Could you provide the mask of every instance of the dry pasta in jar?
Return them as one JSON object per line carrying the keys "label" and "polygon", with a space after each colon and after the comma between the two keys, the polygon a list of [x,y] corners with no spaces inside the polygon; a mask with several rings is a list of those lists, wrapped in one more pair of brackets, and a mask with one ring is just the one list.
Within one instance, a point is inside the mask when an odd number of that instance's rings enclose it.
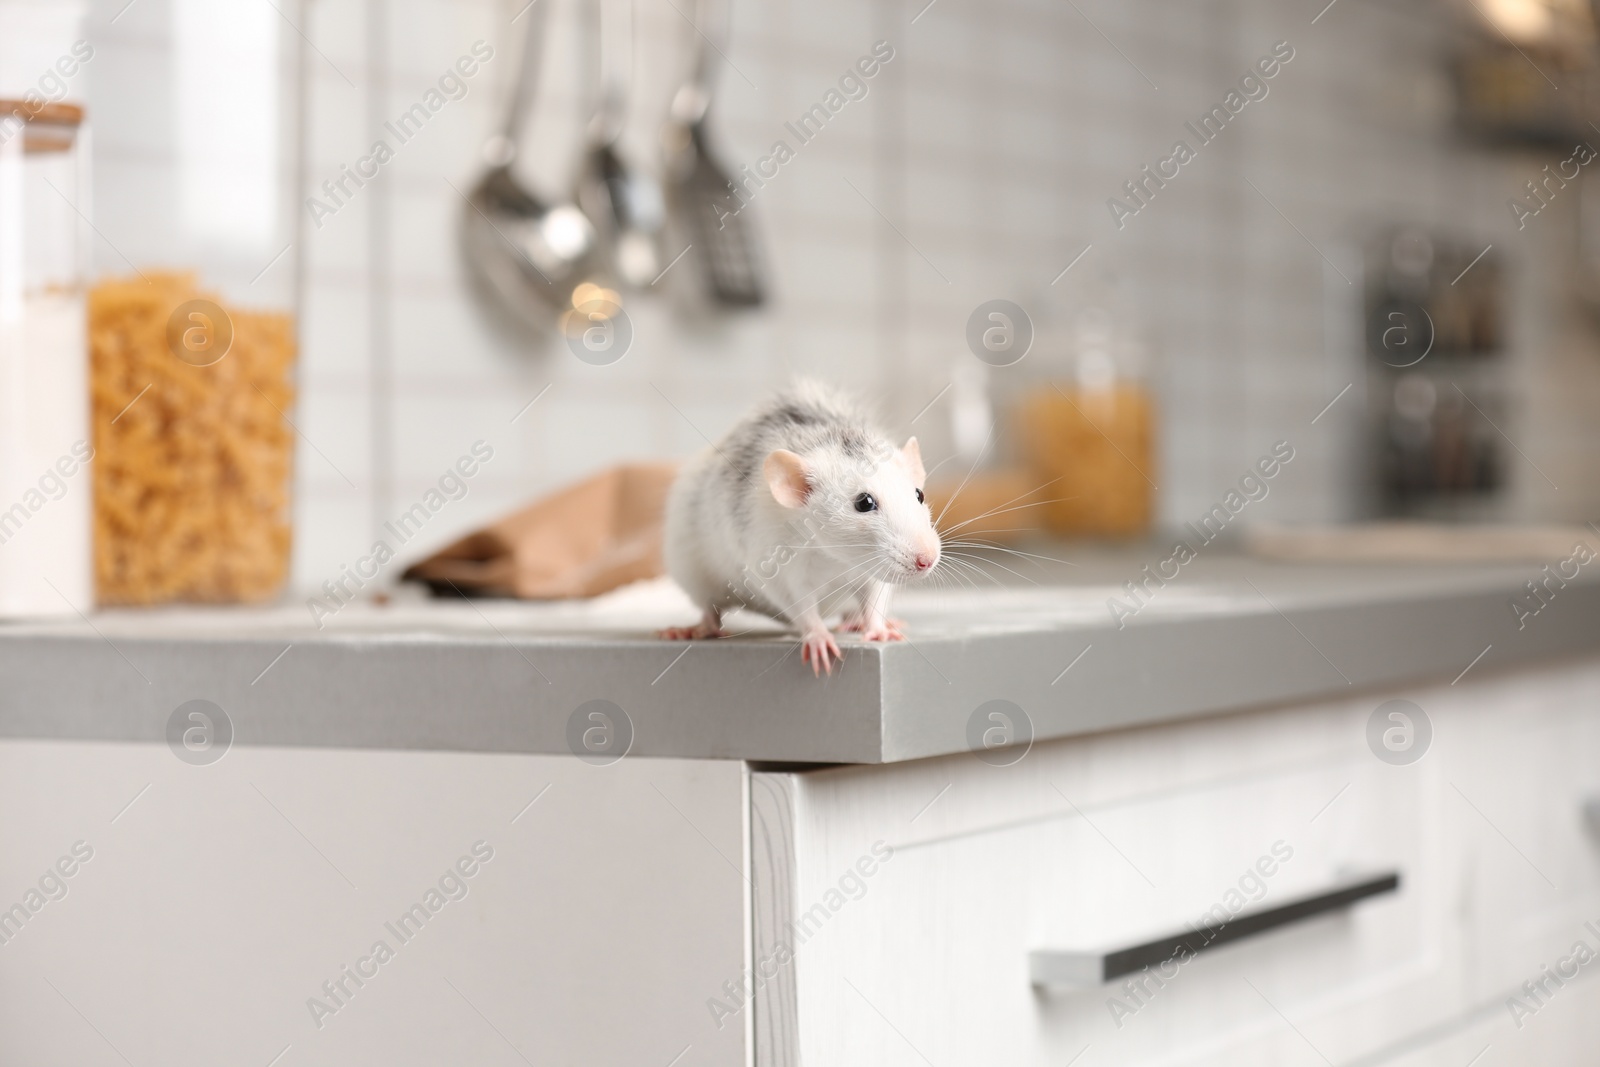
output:
{"label": "dry pasta in jar", "polygon": [[135,278],[109,280],[92,289],[89,299],[91,410],[94,449],[94,547],[97,599],[102,604],[150,604],[164,602],[257,602],[275,598],[286,580],[291,543],[290,502],[293,431],[286,416],[294,397],[291,374],[296,352],[292,319],[284,314],[226,309],[215,296],[201,291],[192,275],[147,273]]}

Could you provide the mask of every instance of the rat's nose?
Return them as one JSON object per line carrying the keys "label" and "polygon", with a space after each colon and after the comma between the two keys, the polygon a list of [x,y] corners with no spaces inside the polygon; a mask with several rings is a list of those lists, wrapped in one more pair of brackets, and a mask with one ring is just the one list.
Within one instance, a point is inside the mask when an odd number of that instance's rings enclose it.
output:
{"label": "rat's nose", "polygon": [[931,568],[936,561],[936,557],[932,554],[923,552],[916,555],[915,560],[915,566],[918,571],[925,571]]}

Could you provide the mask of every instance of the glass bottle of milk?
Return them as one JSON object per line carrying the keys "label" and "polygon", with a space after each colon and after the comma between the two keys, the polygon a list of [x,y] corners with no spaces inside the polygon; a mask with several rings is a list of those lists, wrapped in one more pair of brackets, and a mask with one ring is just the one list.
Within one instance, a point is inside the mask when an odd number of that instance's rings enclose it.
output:
{"label": "glass bottle of milk", "polygon": [[72,75],[93,52],[81,35],[81,4],[0,0],[0,618],[74,616],[93,607],[90,464],[93,454],[88,426],[85,321],[85,277],[89,207],[87,132],[83,108],[67,98]]}

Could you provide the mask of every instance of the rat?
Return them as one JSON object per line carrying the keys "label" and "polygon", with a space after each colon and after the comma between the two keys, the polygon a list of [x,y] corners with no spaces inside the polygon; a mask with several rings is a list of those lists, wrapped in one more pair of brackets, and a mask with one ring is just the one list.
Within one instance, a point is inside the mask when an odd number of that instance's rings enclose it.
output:
{"label": "rat", "polygon": [[903,641],[903,624],[885,614],[891,588],[928,577],[941,561],[941,542],[924,494],[925,470],[915,436],[897,450],[850,399],[817,383],[802,380],[785,389],[735,425],[721,441],[690,460],[674,481],[667,502],[664,551],[667,572],[704,611],[698,624],[660,631],[668,640],[725,637],[721,624],[725,611],[743,606],[788,624],[800,631],[802,661],[829,675],[843,655],[825,620],[842,611],[840,631],[857,633],[866,641]]}

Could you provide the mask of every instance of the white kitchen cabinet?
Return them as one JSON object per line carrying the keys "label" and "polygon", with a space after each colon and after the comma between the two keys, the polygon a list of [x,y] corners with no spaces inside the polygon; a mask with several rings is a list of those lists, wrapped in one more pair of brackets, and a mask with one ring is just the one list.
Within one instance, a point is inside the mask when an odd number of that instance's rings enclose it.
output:
{"label": "white kitchen cabinet", "polygon": [[[1405,693],[1432,719],[1434,746],[1418,763],[1393,767],[1366,747],[1367,717],[1389,694],[1040,745],[1014,766],[995,768],[967,755],[906,764],[754,774],[751,808],[756,961],[779,954],[800,922],[806,939],[757,996],[757,1063],[1054,1063],[1182,1064],[1379,1063],[1404,1054],[1408,1063],[1455,1063],[1456,1036],[1504,1015],[1508,991],[1569,948],[1585,916],[1600,921],[1593,888],[1598,853],[1576,813],[1596,760],[1593,663],[1563,669],[1489,677],[1472,686],[1442,686]],[[1262,906],[1329,882],[1341,868],[1399,870],[1400,892],[1204,953],[1138,999],[1119,983],[1088,990],[1040,990],[1029,983],[1030,949],[1132,943],[1177,930],[1218,901],[1277,842],[1294,850],[1264,883]],[[1600,1034],[1600,1024],[1552,1003],[1538,1062],[1575,1063]],[[892,856],[823,922],[815,908],[877,844]],[[1504,812],[1489,823],[1465,801],[1495,806],[1504,793]],[[1576,1004],[1591,995],[1581,981],[1560,993]],[[1565,883],[1558,891],[1539,881],[1534,862]],[[1515,1048],[1545,1013],[1501,1042]]]}
{"label": "white kitchen cabinet", "polygon": [[1600,951],[1600,936],[1583,929],[1587,920],[1600,924],[1600,842],[1582,818],[1584,801],[1600,793],[1600,675],[1584,669],[1545,673],[1536,688],[1516,674],[1489,679],[1461,694],[1462,726],[1458,738],[1445,738],[1441,758],[1451,847],[1457,851],[1465,907],[1479,936],[1471,943],[1468,968],[1476,995],[1487,995],[1523,981],[1569,949],[1580,936]]}
{"label": "white kitchen cabinet", "polygon": [[[676,1067],[737,1067],[745,1062],[744,1034],[709,1026],[703,999],[740,968],[745,951],[744,769],[731,761],[625,760],[603,768],[560,757],[235,748],[210,767],[182,764],[164,745],[0,742],[0,909],[20,901],[47,868],[81,839],[94,852],[53,899],[0,946],[0,1064],[142,1067],[235,1064],[282,1067],[435,1067],[440,1064],[667,1064],[687,1049]],[[494,852],[449,900],[403,943],[391,928],[479,841]],[[395,952],[329,1016],[314,1017],[307,1002],[367,955],[380,938]]]}
{"label": "white kitchen cabinet", "polygon": [[[1464,1066],[1487,1047],[1478,1064],[1582,1064],[1600,1039],[1599,962],[1516,1027],[1504,999],[1568,949],[1600,915],[1600,850],[1578,811],[1600,784],[1600,661],[1583,660],[1442,684],[1039,743],[1012,766],[994,767],[968,754],[877,766],[781,767],[708,760],[627,759],[599,768],[566,757],[239,747],[211,767],[187,766],[158,744],[0,741],[0,908],[21,900],[49,865],[81,839],[95,855],[0,948],[0,1063],[147,1064],[305,1064],[568,1063],[702,1067],[1096,1064]],[[1277,848],[1271,874],[1247,883],[1267,907],[1329,883],[1345,868],[1400,871],[1399,892],[1203,953],[1139,1003],[1122,988],[1039,989],[1030,982],[1030,951],[1124,944],[1175,931],[1219,902]],[[319,1028],[307,1005],[480,840],[495,856]],[[1400,695],[1422,706],[1433,723],[1432,749],[1408,767],[1381,763],[1366,746],[1366,721],[1379,702]]]}

